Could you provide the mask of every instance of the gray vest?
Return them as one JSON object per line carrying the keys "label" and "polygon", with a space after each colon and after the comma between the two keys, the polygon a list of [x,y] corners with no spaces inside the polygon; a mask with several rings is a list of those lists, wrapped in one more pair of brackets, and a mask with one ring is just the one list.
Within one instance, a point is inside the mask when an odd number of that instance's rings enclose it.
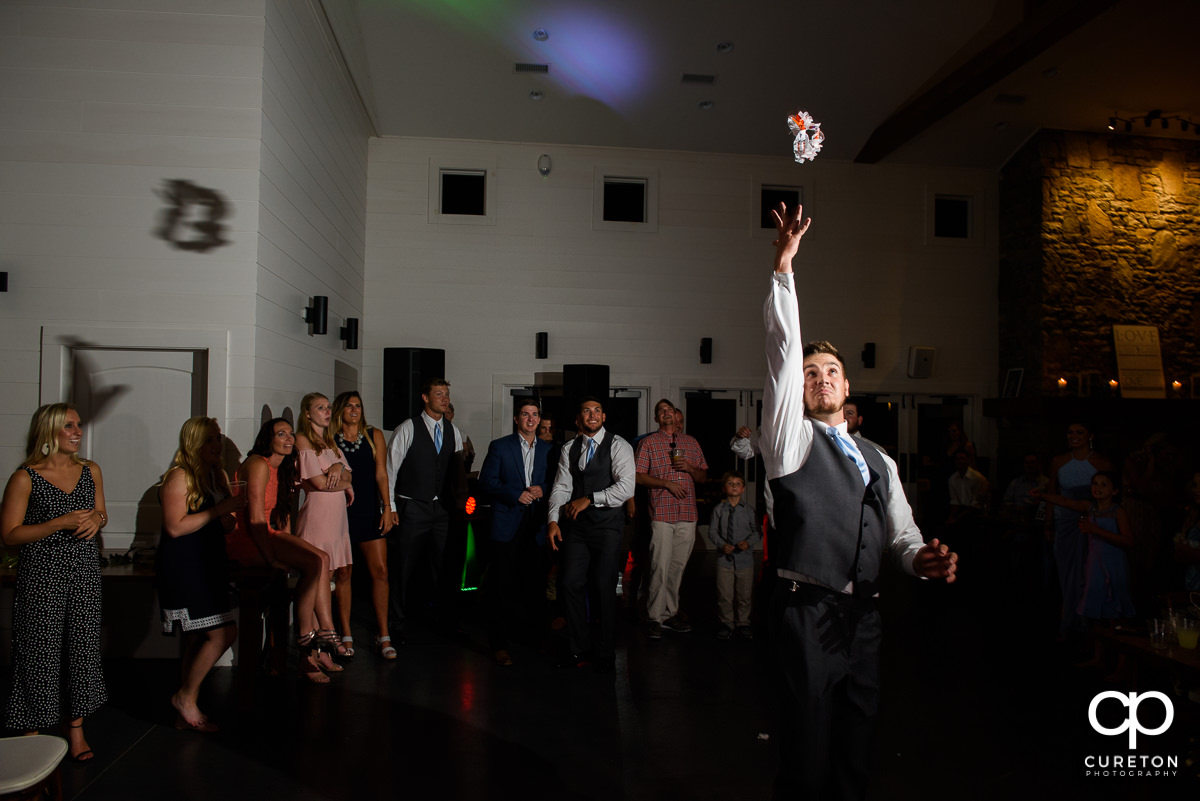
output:
{"label": "gray vest", "polygon": [[[606,489],[613,484],[611,452],[615,436],[612,432],[606,431],[605,439],[597,447],[592,459],[582,471],[578,465],[583,452],[584,436],[578,436],[569,447],[568,455],[572,484],[571,501]],[[590,505],[571,522],[577,532],[597,530],[621,529],[624,523],[624,507],[598,508]]]}
{"label": "gray vest", "polygon": [[[412,418],[413,438],[404,460],[396,472],[396,495],[423,501],[432,501],[436,496],[440,497],[445,487],[447,468],[455,451],[456,440],[453,426],[443,417],[439,422],[442,428],[443,444],[440,454],[436,449],[423,418],[419,414]],[[445,503],[453,499],[439,498]]]}
{"label": "gray vest", "polygon": [[850,582],[854,582],[855,595],[866,597],[876,594],[880,565],[887,540],[888,471],[880,452],[867,441],[856,442],[870,472],[870,483],[864,487],[860,470],[820,428],[814,426],[814,435],[808,459],[798,471],[769,481],[774,500],[775,535],[769,543],[772,566],[809,576],[836,590],[841,590]]}

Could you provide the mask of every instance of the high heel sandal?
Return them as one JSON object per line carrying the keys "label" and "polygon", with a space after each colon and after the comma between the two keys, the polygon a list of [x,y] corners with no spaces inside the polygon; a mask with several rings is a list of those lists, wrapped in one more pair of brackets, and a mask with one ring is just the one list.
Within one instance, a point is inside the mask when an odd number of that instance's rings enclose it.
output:
{"label": "high heel sandal", "polygon": [[339,638],[335,630],[331,629],[327,630],[319,630],[317,633],[322,650],[328,650],[331,655],[335,653],[340,656],[349,656],[348,649]]}
{"label": "high heel sandal", "polygon": [[316,643],[317,632],[314,630],[296,639],[299,652],[300,668],[306,679],[315,684],[330,684],[330,678],[324,673],[313,655],[319,653],[319,649]]}
{"label": "high heel sandal", "polygon": [[[94,751],[90,748],[76,754],[68,754],[71,760],[77,762],[86,762],[92,760],[95,756]],[[69,722],[66,724],[69,729],[82,729],[83,723],[81,719],[78,725],[73,725]]]}
{"label": "high heel sandal", "polygon": [[340,672],[344,670],[343,666],[333,660],[334,654],[345,656],[345,650],[334,630],[319,630],[317,634],[318,663],[325,672]]}
{"label": "high heel sandal", "polygon": [[397,651],[392,644],[392,638],[389,636],[377,636],[375,639],[375,645],[378,650],[381,657],[385,660],[395,660],[397,657]]}

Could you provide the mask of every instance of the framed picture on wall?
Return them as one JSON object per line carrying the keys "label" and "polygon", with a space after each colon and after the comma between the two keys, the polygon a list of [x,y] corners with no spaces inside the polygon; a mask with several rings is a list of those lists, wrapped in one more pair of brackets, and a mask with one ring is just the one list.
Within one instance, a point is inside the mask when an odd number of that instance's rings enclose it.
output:
{"label": "framed picture on wall", "polygon": [[1002,398],[1017,398],[1019,395],[1023,377],[1023,368],[1011,368],[1007,371],[1002,393]]}

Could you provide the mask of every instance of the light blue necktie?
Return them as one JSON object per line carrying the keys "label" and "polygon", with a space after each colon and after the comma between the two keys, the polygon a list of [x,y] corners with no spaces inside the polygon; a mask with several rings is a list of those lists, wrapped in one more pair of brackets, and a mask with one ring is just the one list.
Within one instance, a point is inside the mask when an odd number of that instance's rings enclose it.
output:
{"label": "light blue necktie", "polygon": [[865,486],[870,484],[870,475],[869,470],[865,461],[858,449],[835,427],[829,426],[826,430],[829,436],[836,444],[839,449],[856,464],[861,474]]}
{"label": "light blue necktie", "polygon": [[439,455],[441,450],[443,441],[441,422],[435,424],[434,440],[435,450]]}
{"label": "light blue necktie", "polygon": [[587,441],[588,448],[586,460],[585,465],[590,463],[594,455],[596,448],[596,444],[594,439],[589,438]]}

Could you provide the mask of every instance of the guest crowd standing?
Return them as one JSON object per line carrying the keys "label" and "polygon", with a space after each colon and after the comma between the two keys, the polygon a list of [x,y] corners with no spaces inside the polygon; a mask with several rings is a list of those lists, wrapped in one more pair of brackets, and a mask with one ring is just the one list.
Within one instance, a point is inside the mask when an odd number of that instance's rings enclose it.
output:
{"label": "guest crowd standing", "polygon": [[722,484],[725,497],[713,510],[708,532],[708,537],[718,551],[716,577],[719,627],[717,637],[725,641],[735,635],[747,639],[752,639],[751,618],[751,598],[753,587],[754,558],[753,549],[762,541],[757,518],[752,506],[744,501],[745,481],[738,473],[728,472],[723,476]]}
{"label": "guest crowd standing", "polygon": [[236,639],[236,627],[230,595],[226,535],[236,527],[234,513],[245,510],[247,497],[244,490],[234,495],[221,464],[223,437],[216,419],[201,416],[188,419],[180,429],[178,450],[158,490],[164,519],[156,559],[157,583],[164,634],[173,635],[177,625],[184,635],[180,687],[170,700],[177,713],[176,728],[212,732],[218,729],[198,708],[199,687],[211,668]]}
{"label": "guest crowd standing", "polygon": [[[593,662],[597,671],[612,672],[614,664],[616,600],[612,585],[620,565],[620,548],[625,520],[625,502],[633,495],[636,473],[632,448],[622,437],[604,430],[605,414],[600,400],[588,396],[580,403],[577,421],[578,437],[562,448],[557,474],[549,502],[548,539],[553,549],[563,548],[563,574],[558,586],[566,601],[569,653],[560,664],[573,669]],[[597,623],[597,637],[592,634],[585,595],[590,587],[592,594],[591,619]]]}
{"label": "guest crowd standing", "polygon": [[[1079,515],[1071,509],[1061,505],[1053,506],[1053,516],[1047,515],[1046,524],[1047,537],[1051,540],[1060,584],[1062,604],[1060,623],[1060,637],[1083,628],[1078,610],[1084,589],[1083,567],[1086,556],[1086,537],[1079,527]],[[1067,427],[1067,442],[1070,450],[1054,458],[1050,473],[1050,493],[1075,501],[1090,499],[1091,477],[1098,472],[1111,470],[1112,466],[1108,459],[1095,452],[1092,446],[1092,433],[1084,423],[1076,421]]]}
{"label": "guest crowd standing", "polygon": [[[409,597],[411,585],[420,568],[430,577],[435,597],[439,588],[448,532],[449,513],[445,505],[451,500],[446,495],[447,472],[454,454],[463,450],[463,436],[457,427],[444,418],[450,406],[450,384],[440,377],[426,382],[422,389],[423,412],[403,422],[394,430],[389,446],[386,467],[389,484],[388,502],[397,519],[396,526],[388,533],[388,548],[390,591],[390,612],[389,629],[394,639],[402,645],[405,640],[406,627],[415,609],[414,598]],[[444,617],[449,610],[441,609]]]}
{"label": "guest crowd standing", "polygon": [[514,629],[535,633],[545,621],[546,551],[546,506],[549,499],[552,468],[549,463],[551,443],[536,437],[540,419],[539,406],[534,398],[522,398],[515,403],[514,433],[491,442],[479,473],[479,490],[491,501],[493,513],[487,586],[489,645],[496,663],[502,666],[511,665],[510,640]]}
{"label": "guest crowd standing", "polygon": [[[371,583],[370,595],[377,628],[375,647],[385,659],[394,659],[397,653],[392,645],[388,627],[388,595],[389,585],[386,536],[395,523],[396,516],[386,501],[388,496],[387,453],[382,432],[366,423],[361,396],[355,390],[339,394],[334,401],[332,423],[335,442],[350,468],[354,499],[348,511],[350,541],[365,562]],[[350,588],[351,564],[340,569],[337,587],[337,599],[344,643],[349,656],[353,656],[353,639],[350,627],[351,597]]]}
{"label": "guest crowd standing", "polygon": [[691,626],[679,614],[679,595],[683,574],[695,543],[697,516],[695,481],[705,481],[708,465],[695,438],[676,430],[680,416],[670,400],[662,399],[655,406],[655,420],[659,426],[658,430],[644,437],[638,445],[636,461],[636,483],[649,488],[649,507],[651,523],[647,608],[649,639],[661,639],[663,628],[680,633],[690,632]]}
{"label": "guest crowd standing", "polygon": [[[299,476],[305,496],[298,515],[296,534],[329,555],[330,580],[335,580],[338,570],[352,563],[347,507],[354,499],[351,472],[335,441],[330,427],[332,408],[327,398],[319,393],[310,393],[301,400],[296,446],[299,459]],[[332,627],[316,631],[315,636],[321,650],[318,659],[323,670],[337,672],[343,669],[333,661],[333,654],[348,656],[348,649],[339,639],[336,630]],[[348,572],[342,579],[349,584]]]}
{"label": "guest crowd standing", "polygon": [[95,756],[83,734],[83,720],[108,700],[100,663],[101,589],[97,536],[107,522],[100,466],[78,456],[84,430],[78,412],[69,404],[57,403],[39,407],[30,422],[25,461],[7,482],[0,519],[0,530],[5,546],[21,545],[13,607],[13,684],[6,720],[7,727],[32,733],[64,721],[71,759],[84,762]]}

